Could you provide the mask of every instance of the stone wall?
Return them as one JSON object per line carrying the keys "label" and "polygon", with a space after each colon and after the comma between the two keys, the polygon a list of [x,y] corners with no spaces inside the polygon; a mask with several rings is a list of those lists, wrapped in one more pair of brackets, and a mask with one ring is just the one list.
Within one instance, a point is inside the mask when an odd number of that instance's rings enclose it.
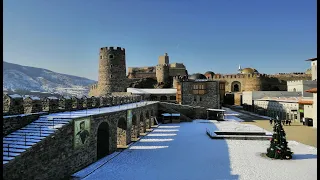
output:
{"label": "stone wall", "polygon": [[[171,109],[180,113],[181,114],[186,116],[192,120],[195,119],[206,119],[206,109],[208,108],[198,106],[194,107],[195,106],[184,105],[176,104],[172,103],[160,102],[158,103],[159,107],[159,109],[165,109],[161,107],[163,107]],[[161,117],[161,114],[159,114],[159,117]],[[181,120],[183,120],[182,118]]]}
{"label": "stone wall", "polygon": [[[109,131],[109,154],[117,150],[117,126],[120,118],[125,118],[127,123],[127,145],[131,140],[131,134],[132,122],[127,121],[127,110],[91,116],[90,133],[88,140],[85,144],[76,148],[74,146],[74,123],[72,122],[64,126],[53,134],[47,137],[30,148],[19,156],[12,160],[8,163],[3,165],[3,179],[46,179],[51,180],[68,179],[74,173],[84,168],[97,160],[97,148],[98,138],[98,130],[100,125],[105,122],[107,123]],[[158,104],[152,104],[143,107],[139,107],[132,109],[132,113],[139,119],[141,114],[150,113],[153,109],[156,113],[158,109]]]}
{"label": "stone wall", "polygon": [[[191,81],[183,81],[179,83],[181,83],[182,99],[182,104],[186,105],[197,106],[205,107],[210,108],[220,108],[220,100],[219,85],[219,81],[205,81],[201,82]],[[202,94],[193,94],[193,85],[196,84],[200,84],[200,83],[205,85],[206,87],[205,89],[206,93]]]}
{"label": "stone wall", "polygon": [[38,119],[40,115],[48,114],[46,113],[34,113],[36,114],[19,115],[7,116],[3,116],[3,136],[5,136],[11,133],[12,132],[17,130],[25,126]]}

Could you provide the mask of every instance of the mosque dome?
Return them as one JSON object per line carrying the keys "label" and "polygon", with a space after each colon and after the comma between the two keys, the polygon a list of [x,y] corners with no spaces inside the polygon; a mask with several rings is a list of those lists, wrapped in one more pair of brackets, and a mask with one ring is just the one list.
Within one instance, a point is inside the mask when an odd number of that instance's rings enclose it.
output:
{"label": "mosque dome", "polygon": [[241,69],[240,72],[242,74],[250,74],[259,73],[256,69],[252,68],[243,68],[245,69]]}
{"label": "mosque dome", "polygon": [[192,80],[201,79],[206,79],[208,78],[204,75],[199,73],[196,73],[191,75],[187,78]]}

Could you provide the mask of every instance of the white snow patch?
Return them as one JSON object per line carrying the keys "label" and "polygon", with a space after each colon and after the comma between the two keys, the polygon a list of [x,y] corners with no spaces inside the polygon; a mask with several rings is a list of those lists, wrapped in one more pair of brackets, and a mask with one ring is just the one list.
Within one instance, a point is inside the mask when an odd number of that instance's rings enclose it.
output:
{"label": "white snow patch", "polygon": [[138,142],[162,142],[173,141],[173,139],[142,139]]}
{"label": "white snow patch", "polygon": [[181,126],[160,126],[157,128],[179,128]]}
{"label": "white snow patch", "polygon": [[148,136],[175,136],[178,134],[173,134],[172,132],[172,134],[158,133],[152,133],[147,135]]}
{"label": "white snow patch", "polygon": [[128,149],[158,149],[167,148],[170,146],[132,146]]}
{"label": "white snow patch", "polygon": [[180,130],[177,129],[172,129],[164,130],[160,129],[156,129],[152,131],[155,132],[176,132]]}

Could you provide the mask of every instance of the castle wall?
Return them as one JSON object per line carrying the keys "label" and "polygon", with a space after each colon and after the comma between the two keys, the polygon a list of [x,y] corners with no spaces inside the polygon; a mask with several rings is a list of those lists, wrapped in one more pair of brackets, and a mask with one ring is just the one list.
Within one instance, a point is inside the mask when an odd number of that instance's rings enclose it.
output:
{"label": "castle wall", "polygon": [[289,93],[290,92],[295,92],[293,91],[301,92],[303,97],[312,97],[313,95],[312,93],[304,92],[307,90],[312,88],[316,88],[317,86],[317,81],[307,80],[297,80],[295,81],[288,81],[287,84]]}
{"label": "castle wall", "polygon": [[184,68],[169,68],[169,76],[173,77],[176,76],[180,76],[178,75],[182,76],[186,76],[187,74],[186,73],[186,69]]}
{"label": "castle wall", "polygon": [[126,75],[126,68],[125,49],[119,47],[115,48],[111,47],[100,48],[99,70],[98,87],[99,96],[100,95],[105,95],[112,92],[125,92],[127,83],[126,80],[127,80]]}
{"label": "castle wall", "polygon": [[[127,127],[125,131],[127,144],[131,141],[132,122],[127,120],[127,110],[120,111],[83,117],[82,118],[90,118],[90,127],[89,136],[87,142],[81,146],[74,146],[74,122],[65,125],[53,134],[47,137],[34,145],[23,152],[16,158],[3,165],[3,179],[45,179],[49,180],[64,179],[69,179],[72,174],[86,167],[97,160],[97,151],[98,129],[101,123],[105,121],[108,125],[110,134],[109,139],[109,152],[111,153],[117,150],[117,130],[119,118],[124,118],[127,124]],[[145,114],[152,114],[157,115],[158,109],[158,104],[151,104],[145,106],[132,109],[132,113],[139,121],[141,115],[146,118]],[[144,127],[147,119],[143,118]],[[79,120],[80,118],[75,118],[73,121]]]}
{"label": "castle wall", "polygon": [[168,82],[169,76],[169,68],[168,64],[160,64],[156,66],[156,75],[158,83],[161,83],[166,84]]}

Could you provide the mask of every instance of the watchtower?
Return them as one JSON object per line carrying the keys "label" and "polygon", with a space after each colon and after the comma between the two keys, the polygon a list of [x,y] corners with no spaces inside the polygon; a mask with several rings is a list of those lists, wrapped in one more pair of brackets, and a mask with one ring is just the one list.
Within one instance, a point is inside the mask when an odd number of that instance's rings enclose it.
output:
{"label": "watchtower", "polygon": [[167,64],[158,64],[156,67],[156,75],[158,84],[167,84],[169,80],[169,65]]}
{"label": "watchtower", "polygon": [[102,96],[112,92],[125,92],[126,90],[126,82],[127,84],[126,71],[125,50],[124,48],[119,47],[113,48],[115,47],[102,47],[104,48],[100,48],[99,59],[99,72],[98,83],[99,95]]}
{"label": "watchtower", "polygon": [[160,56],[159,55],[158,63],[159,65],[168,64],[169,64],[169,57],[167,53],[164,54],[166,55]]}

